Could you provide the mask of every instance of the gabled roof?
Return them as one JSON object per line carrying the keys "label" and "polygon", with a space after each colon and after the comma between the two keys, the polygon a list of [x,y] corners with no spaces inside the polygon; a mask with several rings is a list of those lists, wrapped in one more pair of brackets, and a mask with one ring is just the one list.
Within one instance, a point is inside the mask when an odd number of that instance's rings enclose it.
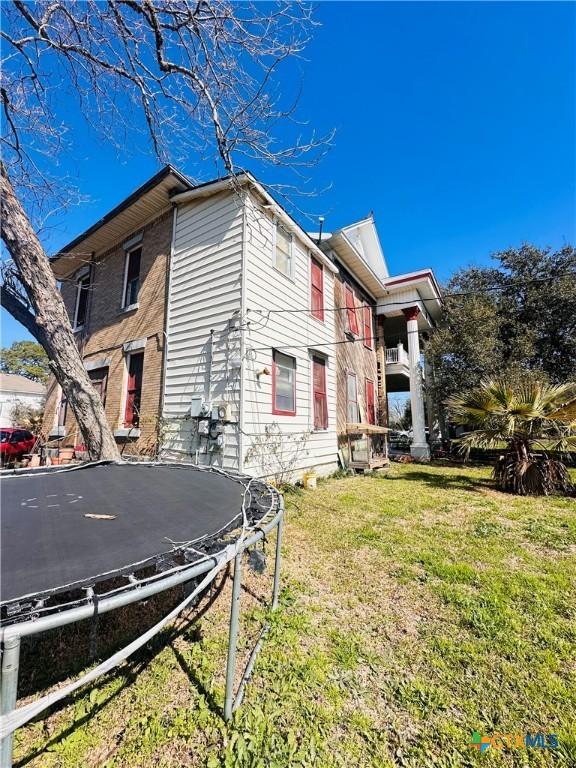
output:
{"label": "gabled roof", "polygon": [[[392,315],[401,314],[404,298],[420,303],[428,318],[434,323],[439,319],[441,312],[441,290],[431,269],[424,269],[400,275],[390,276],[373,217],[371,214],[364,219],[340,229],[333,233],[326,233],[322,241],[322,247],[326,250],[332,250],[342,263],[377,301],[379,313]],[[387,304],[390,310],[385,310]]]}
{"label": "gabled roof", "polygon": [[366,218],[342,228],[333,233],[328,233],[322,241],[323,247],[332,249],[343,263],[375,298],[382,295],[384,281],[388,278],[389,274],[372,213]]}
{"label": "gabled roof", "polygon": [[20,375],[0,372],[0,391],[21,394],[32,394],[41,396],[45,394],[46,389],[44,385]]}
{"label": "gabled roof", "polygon": [[171,205],[183,204],[195,198],[211,196],[221,191],[232,189],[234,184],[239,185],[249,184],[264,203],[283,223],[289,230],[295,232],[305,244],[331,271],[336,272],[336,268],[309,236],[251,173],[243,172],[234,177],[228,176],[198,184],[194,183],[171,165],[167,165],[159,172],[88,229],[65,246],[50,260],[57,278],[64,278],[76,272],[92,254],[97,255],[124,241],[132,233]]}
{"label": "gabled roof", "polygon": [[193,188],[194,184],[185,176],[171,165],[167,165],[88,229],[65,246],[51,259],[53,270],[58,278],[66,277],[77,270],[93,254],[97,254],[107,250],[123,240],[136,229],[168,207],[174,192]]}

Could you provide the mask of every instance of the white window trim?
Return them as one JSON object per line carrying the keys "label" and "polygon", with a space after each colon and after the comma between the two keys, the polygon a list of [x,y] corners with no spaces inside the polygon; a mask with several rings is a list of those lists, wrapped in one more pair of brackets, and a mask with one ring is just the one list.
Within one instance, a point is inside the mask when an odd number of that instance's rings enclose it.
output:
{"label": "white window trim", "polygon": [[[81,330],[84,326],[84,322],[82,325],[78,325],[77,321],[79,305],[79,301],[82,281],[83,282],[87,277],[90,281],[90,272],[88,267],[80,272],[76,278],[76,290],[75,305],[73,325],[73,331],[75,332]],[[90,284],[88,281],[88,285]]]}
{"label": "white window trim", "polygon": [[[347,423],[357,423],[357,420],[361,419],[361,406],[359,398],[358,381],[358,375],[355,370],[350,369],[346,369],[346,419]],[[349,410],[348,383],[350,377],[353,377],[355,381],[356,399],[355,401],[357,410],[355,422],[348,422]]]}
{"label": "white window trim", "polygon": [[66,433],[66,429],[65,425],[60,425],[59,420],[63,396],[63,391],[59,383],[57,386],[56,405],[53,422],[53,426],[49,434],[49,438],[64,437]]}
{"label": "white window trim", "polygon": [[[295,282],[295,261],[294,257],[295,249],[295,242],[294,233],[289,230],[285,225],[281,223],[279,219],[275,218],[273,222],[272,251],[272,266],[276,271],[293,282]],[[277,266],[276,261],[277,231],[278,227],[282,227],[282,228],[290,238],[290,251],[289,255],[290,271],[287,273],[283,271]]]}
{"label": "white window trim", "polygon": [[84,364],[85,370],[88,372],[93,370],[97,370],[101,368],[110,367],[111,362],[111,358],[101,358],[91,361],[84,360]]}
{"label": "white window trim", "polygon": [[123,248],[125,251],[134,250],[136,246],[138,246],[142,241],[144,233],[140,232],[129,239],[123,243]]}
{"label": "white window trim", "polygon": [[[126,292],[127,282],[128,266],[130,255],[141,247],[142,236],[140,236],[138,240],[134,243],[135,238],[125,244],[125,249],[124,272],[120,312],[126,312],[139,309],[139,301],[132,304],[126,304]],[[126,247],[127,243],[131,243],[130,247]]]}
{"label": "white window trim", "polygon": [[142,350],[146,347],[147,341],[147,337],[143,338],[126,342],[123,345],[123,352],[127,355],[133,352],[137,352]]}
{"label": "white window trim", "polygon": [[123,427],[114,430],[114,438],[120,439],[137,438],[141,436],[141,431],[139,427],[131,427],[129,428]]}

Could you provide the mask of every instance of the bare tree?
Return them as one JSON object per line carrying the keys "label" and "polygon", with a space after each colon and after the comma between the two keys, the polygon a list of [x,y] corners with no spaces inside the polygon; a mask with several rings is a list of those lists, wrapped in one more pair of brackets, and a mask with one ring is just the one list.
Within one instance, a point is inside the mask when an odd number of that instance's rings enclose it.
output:
{"label": "bare tree", "polygon": [[[55,184],[49,162],[63,149],[67,126],[61,118],[61,94],[75,94],[79,111],[101,137],[124,151],[134,130],[147,135],[159,160],[176,162],[192,152],[203,158],[214,156],[223,172],[234,175],[246,160],[300,168],[316,163],[330,142],[330,136],[302,138],[295,116],[295,103],[287,104],[278,84],[278,71],[283,62],[300,56],[315,26],[310,5],[294,2],[246,3],[229,0],[43,0],[36,2],[13,1],[3,4],[2,46],[3,54],[0,94],[4,115],[3,158],[1,177],[3,240],[16,268],[2,287],[2,305],[31,332],[48,352],[51,367],[71,406],[90,456],[115,459],[119,454],[100,401],[86,374],[57,284],[34,227],[47,208],[67,202],[60,183]],[[277,123],[293,127],[293,140],[283,147],[277,140]]]}

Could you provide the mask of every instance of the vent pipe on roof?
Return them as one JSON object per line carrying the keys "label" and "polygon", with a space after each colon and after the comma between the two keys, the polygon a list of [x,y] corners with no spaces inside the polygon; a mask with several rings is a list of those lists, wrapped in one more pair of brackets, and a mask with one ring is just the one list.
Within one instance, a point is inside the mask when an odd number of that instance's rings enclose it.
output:
{"label": "vent pipe on roof", "polygon": [[321,215],[318,219],[319,223],[319,231],[318,235],[317,244],[320,245],[322,237],[322,234],[323,226],[325,218]]}

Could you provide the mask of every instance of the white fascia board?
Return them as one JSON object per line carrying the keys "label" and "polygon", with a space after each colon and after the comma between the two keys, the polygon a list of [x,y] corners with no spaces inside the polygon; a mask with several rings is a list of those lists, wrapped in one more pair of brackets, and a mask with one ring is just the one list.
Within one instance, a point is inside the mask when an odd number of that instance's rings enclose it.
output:
{"label": "white fascia board", "polygon": [[[385,295],[386,291],[381,279],[377,277],[358,250],[346,235],[343,229],[332,236],[330,246],[344,263],[354,277],[367,293],[376,299]],[[354,266],[350,264],[346,254],[342,250],[338,248],[339,242],[338,237],[345,247],[351,251],[353,255],[358,261],[358,266]]]}
{"label": "white fascia board", "polygon": [[433,274],[432,270],[427,269],[392,277],[385,283],[386,291],[386,297],[393,299],[395,294],[402,293],[409,289],[415,291],[426,308],[428,313],[435,321],[440,318],[442,311],[442,296],[439,287]]}
{"label": "white fascia board", "polygon": [[433,271],[431,268],[425,268],[413,272],[390,276],[384,283],[385,287],[390,291],[396,290],[400,286],[408,284],[412,282],[415,283],[428,281],[431,288],[431,294],[440,301],[442,300],[442,293]]}

